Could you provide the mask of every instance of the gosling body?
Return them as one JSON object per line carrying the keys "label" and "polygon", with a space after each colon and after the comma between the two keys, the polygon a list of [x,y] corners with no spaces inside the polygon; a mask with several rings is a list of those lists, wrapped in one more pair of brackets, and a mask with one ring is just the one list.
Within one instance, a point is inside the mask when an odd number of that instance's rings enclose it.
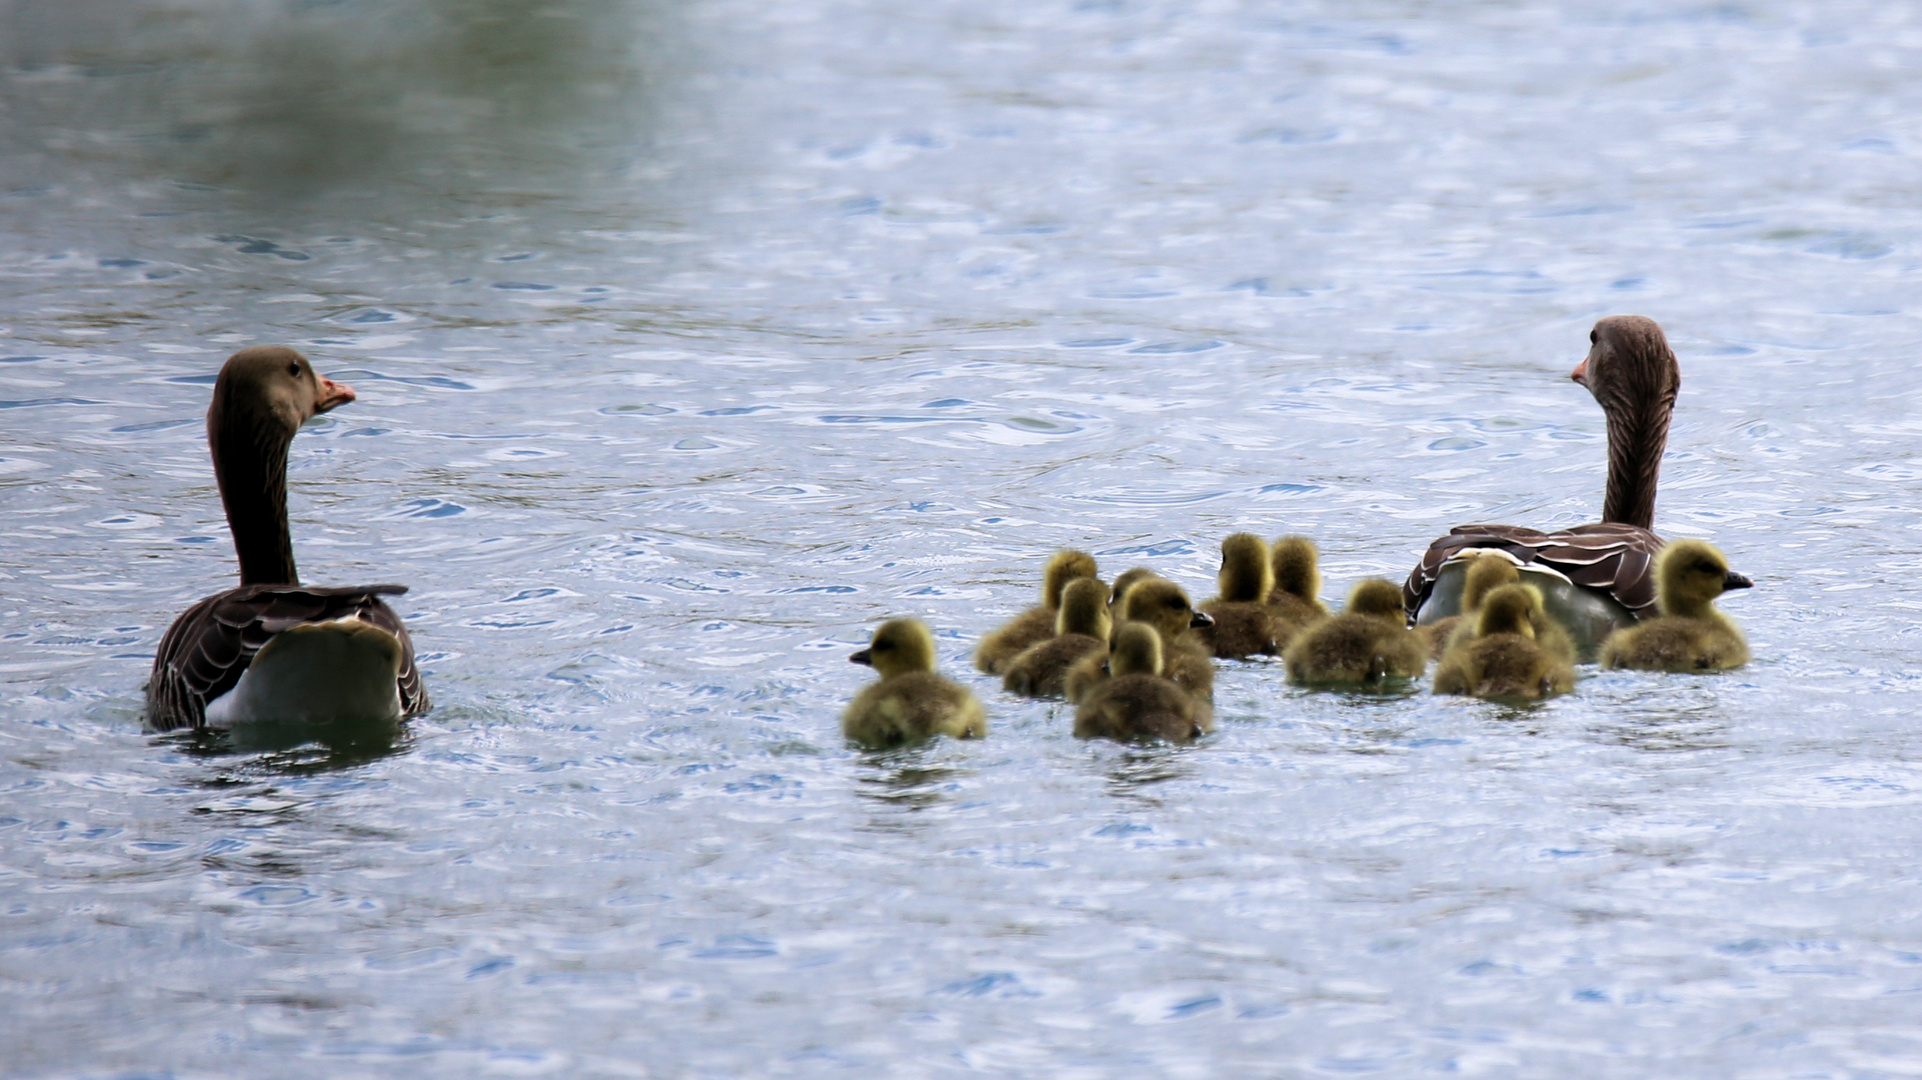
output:
{"label": "gosling body", "polygon": [[[1214,667],[1211,652],[1199,640],[1193,631],[1212,625],[1212,617],[1194,609],[1185,591],[1174,583],[1158,577],[1146,577],[1134,584],[1123,597],[1120,621],[1146,623],[1160,635],[1163,674],[1202,701],[1212,701]],[[1070,669],[1064,684],[1067,699],[1078,703],[1086,692],[1109,675],[1103,668],[1108,659],[1107,652],[1087,654]]]}
{"label": "gosling body", "polygon": [[1276,654],[1282,653],[1301,630],[1327,617],[1331,613],[1319,597],[1322,584],[1318,566],[1318,550],[1311,540],[1300,535],[1279,538],[1273,545],[1271,558],[1272,587],[1265,600],[1269,613],[1269,626],[1276,643]]}
{"label": "gosling body", "polygon": [[1212,708],[1162,674],[1161,636],[1154,628],[1142,623],[1123,623],[1117,631],[1109,664],[1113,674],[1090,690],[1076,710],[1074,734],[1080,738],[1106,738],[1121,741],[1161,740],[1185,743],[1213,729]]}
{"label": "gosling body", "polygon": [[1229,535],[1221,544],[1222,559],[1218,574],[1218,596],[1199,606],[1213,619],[1213,625],[1199,634],[1217,659],[1243,659],[1252,655],[1272,655],[1279,652],[1265,600],[1273,586],[1274,575],[1267,543],[1260,537],[1246,532]]}
{"label": "gosling body", "polygon": [[1539,640],[1536,627],[1543,615],[1541,595],[1528,585],[1512,583],[1498,586],[1480,599],[1474,624],[1457,632],[1437,670],[1434,687],[1436,693],[1467,695],[1494,700],[1533,701],[1571,691],[1575,676],[1569,651]]}
{"label": "gosling body", "polygon": [[1089,654],[1106,651],[1112,622],[1107,606],[1108,590],[1098,579],[1083,577],[1070,582],[1062,593],[1054,637],[1026,648],[1007,665],[1002,687],[1009,692],[1032,697],[1049,698],[1062,696],[1068,671],[1074,663]]}
{"label": "gosling body", "polygon": [[1345,611],[1312,625],[1297,635],[1284,654],[1289,680],[1304,684],[1359,685],[1391,677],[1419,677],[1427,666],[1427,648],[1420,635],[1405,626],[1399,588],[1380,578],[1371,578],[1358,583],[1351,592]]}
{"label": "gosling body", "polygon": [[984,737],[988,731],[985,710],[969,690],[935,673],[935,644],[926,626],[914,619],[889,620],[876,630],[869,647],[850,655],[850,661],[874,667],[881,679],[865,688],[850,704],[842,716],[843,733],[848,739],[868,747],[881,748],[923,741],[941,734],[962,739]]}
{"label": "gosling body", "polygon": [[1611,634],[1603,643],[1600,658],[1601,667],[1674,672],[1720,671],[1741,666],[1751,658],[1745,637],[1733,620],[1715,606],[1714,600],[1727,590],[1752,587],[1751,579],[1729,570],[1725,557],[1715,547],[1697,539],[1676,540],[1663,549],[1656,564],[1659,617]]}

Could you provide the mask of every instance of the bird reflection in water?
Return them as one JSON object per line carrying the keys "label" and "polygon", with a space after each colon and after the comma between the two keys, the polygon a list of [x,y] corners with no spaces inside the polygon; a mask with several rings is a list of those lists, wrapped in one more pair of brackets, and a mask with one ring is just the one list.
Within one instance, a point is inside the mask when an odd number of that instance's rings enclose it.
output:
{"label": "bird reflection in water", "polygon": [[249,774],[310,775],[349,769],[411,750],[414,741],[406,724],[397,719],[367,721],[340,721],[326,724],[254,722],[232,730],[203,729],[167,738],[189,756],[213,760],[245,757],[244,766]]}
{"label": "bird reflection in water", "polygon": [[1154,787],[1169,781],[1188,778],[1194,772],[1189,760],[1189,746],[1170,744],[1150,744],[1129,747],[1102,762],[1106,778],[1106,789],[1111,796],[1146,807],[1158,807],[1164,804]]}
{"label": "bird reflection in water", "polygon": [[948,801],[958,787],[957,778],[963,774],[961,769],[924,763],[922,751],[911,748],[869,752],[863,755],[863,767],[856,793],[861,798],[872,802],[877,810],[886,811],[871,818],[865,827],[874,831],[897,832],[918,831],[925,824],[904,815],[915,815]]}

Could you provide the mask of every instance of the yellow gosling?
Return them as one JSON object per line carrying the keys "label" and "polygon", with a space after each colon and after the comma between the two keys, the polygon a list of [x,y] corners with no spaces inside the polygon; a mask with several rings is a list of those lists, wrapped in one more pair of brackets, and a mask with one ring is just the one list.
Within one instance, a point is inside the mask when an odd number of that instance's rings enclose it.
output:
{"label": "yellow gosling", "polygon": [[1438,659],[1451,647],[1453,638],[1459,630],[1475,626],[1475,617],[1484,598],[1497,587],[1521,581],[1520,572],[1513,561],[1503,555],[1490,551],[1471,557],[1465,576],[1461,602],[1462,614],[1446,617],[1426,626],[1417,628],[1429,645],[1431,656]]}
{"label": "yellow gosling", "polygon": [[1283,652],[1296,634],[1309,625],[1328,617],[1329,611],[1319,598],[1322,583],[1318,566],[1318,552],[1313,542],[1305,537],[1289,536],[1278,539],[1273,546],[1271,560],[1273,583],[1266,600],[1270,613],[1270,627],[1277,644],[1277,652]]}
{"label": "yellow gosling", "polygon": [[1383,579],[1371,578],[1358,583],[1352,591],[1345,611],[1311,625],[1296,636],[1284,653],[1289,680],[1303,684],[1336,684],[1355,685],[1379,681],[1385,677],[1417,677],[1423,673],[1427,660],[1427,648],[1419,635],[1405,626],[1399,588]]}
{"label": "yellow gosling", "polygon": [[1222,559],[1218,575],[1218,596],[1200,606],[1215,622],[1199,634],[1217,658],[1242,659],[1252,655],[1279,653],[1270,624],[1270,614],[1265,602],[1274,581],[1268,545],[1261,537],[1246,532],[1231,534],[1221,543]]}
{"label": "yellow gosling", "polygon": [[1079,578],[1097,576],[1097,565],[1092,555],[1076,550],[1062,550],[1052,556],[1045,567],[1041,591],[1041,604],[1025,611],[1006,624],[983,637],[974,652],[974,662],[978,670],[990,674],[1003,674],[1008,662],[1029,646],[1052,637],[1061,596],[1068,582]]}
{"label": "yellow gosling", "polygon": [[1054,638],[1031,646],[1010,661],[1004,674],[1003,688],[1009,692],[1032,697],[1061,697],[1069,667],[1086,655],[1106,651],[1111,631],[1111,617],[1107,606],[1108,590],[1097,578],[1079,578],[1069,583],[1062,594]]}
{"label": "yellow gosling", "polygon": [[926,626],[913,618],[888,621],[876,630],[869,647],[850,655],[851,662],[872,666],[881,678],[863,690],[850,704],[841,718],[845,737],[868,747],[886,747],[921,741],[943,734],[958,738],[986,736],[988,720],[980,703],[967,689],[935,674],[935,644]]}
{"label": "yellow gosling", "polygon": [[1456,635],[1436,672],[1435,693],[1467,695],[1493,700],[1533,701],[1572,690],[1575,676],[1570,657],[1539,641],[1535,626],[1543,616],[1541,595],[1531,587],[1517,582],[1498,586],[1480,599],[1474,626]]}
{"label": "yellow gosling", "polygon": [[1600,656],[1601,667],[1676,672],[1720,671],[1741,666],[1751,658],[1744,635],[1736,624],[1716,607],[1713,601],[1727,590],[1752,587],[1752,580],[1731,571],[1721,551],[1700,540],[1686,539],[1669,543],[1656,558],[1658,617],[1612,633],[1604,642]]}
{"label": "yellow gosling", "polygon": [[1079,739],[1097,737],[1125,741],[1156,740],[1186,742],[1213,729],[1212,708],[1162,675],[1161,635],[1152,627],[1142,623],[1123,622],[1117,630],[1109,663],[1112,675],[1091,689],[1076,710],[1074,733]]}

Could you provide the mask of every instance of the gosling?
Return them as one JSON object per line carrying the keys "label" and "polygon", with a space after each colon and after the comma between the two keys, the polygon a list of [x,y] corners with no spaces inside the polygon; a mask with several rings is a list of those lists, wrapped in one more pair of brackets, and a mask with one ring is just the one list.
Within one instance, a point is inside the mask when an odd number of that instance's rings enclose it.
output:
{"label": "gosling", "polygon": [[1222,558],[1218,574],[1218,596],[1202,604],[1199,608],[1213,617],[1214,625],[1199,634],[1217,659],[1241,659],[1258,654],[1273,655],[1279,651],[1271,629],[1269,611],[1264,602],[1273,585],[1273,572],[1267,542],[1252,533],[1240,532],[1225,538],[1221,544]]}
{"label": "gosling", "polygon": [[1575,676],[1570,657],[1539,641],[1535,625],[1543,613],[1541,595],[1532,587],[1518,583],[1502,584],[1481,597],[1474,626],[1457,632],[1435,674],[1435,693],[1469,695],[1485,699],[1531,702],[1572,690]]}
{"label": "gosling", "polygon": [[1520,582],[1520,572],[1512,561],[1503,555],[1490,552],[1473,556],[1465,573],[1461,601],[1461,614],[1442,618],[1427,626],[1416,628],[1427,640],[1432,658],[1440,659],[1452,646],[1454,637],[1461,628],[1476,626],[1474,618],[1486,596],[1499,586]]}
{"label": "gosling", "polygon": [[872,666],[881,678],[858,694],[842,715],[842,729],[848,739],[868,747],[887,747],[925,740],[943,734],[957,738],[984,737],[988,732],[984,708],[969,690],[935,674],[935,644],[927,627],[914,618],[885,621],[874,633],[870,646],[849,656],[851,662]]}
{"label": "gosling", "polygon": [[1054,637],[1029,647],[1009,662],[1004,673],[1003,688],[1008,692],[1038,698],[1062,697],[1068,669],[1086,654],[1106,651],[1111,629],[1111,618],[1107,605],[1108,590],[1098,579],[1083,577],[1070,582],[1062,593]]}
{"label": "gosling", "polygon": [[1077,738],[1099,737],[1125,741],[1161,739],[1172,742],[1186,742],[1213,729],[1212,708],[1162,675],[1161,635],[1145,623],[1125,622],[1118,628],[1109,662],[1111,677],[1102,681],[1085,696],[1076,711],[1074,733]]}
{"label": "gosling", "polygon": [[1084,577],[1096,577],[1098,567],[1092,555],[1076,550],[1062,550],[1052,556],[1045,567],[1041,592],[1042,604],[1025,611],[981,640],[974,653],[974,662],[978,670],[990,674],[1002,674],[1010,661],[1027,647],[1053,636],[1061,595],[1069,581]]}
{"label": "gosling", "polygon": [[[1145,622],[1160,634],[1164,674],[1202,701],[1212,701],[1214,669],[1211,653],[1200,642],[1193,631],[1213,624],[1210,615],[1194,610],[1186,593],[1175,583],[1156,577],[1147,577],[1132,586],[1123,599],[1119,622]],[[1072,666],[1064,683],[1067,700],[1078,703],[1092,686],[1107,677],[1103,670],[1106,653],[1089,653]]]}
{"label": "gosling", "polygon": [[1330,613],[1319,597],[1321,582],[1318,566],[1318,551],[1313,542],[1305,537],[1289,536],[1278,539],[1273,546],[1271,562],[1273,582],[1265,604],[1270,610],[1270,627],[1276,641],[1276,653],[1282,653],[1301,630],[1327,617]]}
{"label": "gosling", "polygon": [[1660,553],[1656,562],[1657,600],[1661,616],[1611,633],[1603,643],[1599,660],[1601,667],[1673,672],[1717,671],[1735,668],[1747,663],[1751,656],[1744,636],[1734,621],[1714,606],[1714,600],[1727,590],[1753,587],[1751,579],[1730,570],[1721,551],[1701,540],[1686,539],[1670,543]]}
{"label": "gosling", "polygon": [[1351,592],[1345,612],[1315,623],[1298,634],[1284,653],[1289,680],[1301,684],[1359,684],[1376,682],[1386,677],[1419,677],[1426,667],[1427,649],[1419,634],[1406,627],[1398,586],[1377,577],[1360,581]]}

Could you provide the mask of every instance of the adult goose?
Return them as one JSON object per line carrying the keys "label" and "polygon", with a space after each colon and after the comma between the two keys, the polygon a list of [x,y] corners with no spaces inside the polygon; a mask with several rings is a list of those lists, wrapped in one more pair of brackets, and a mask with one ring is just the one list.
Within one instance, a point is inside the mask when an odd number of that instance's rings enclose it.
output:
{"label": "adult goose", "polygon": [[354,390],[317,374],[304,356],[285,347],[251,347],[234,354],[220,370],[206,420],[216,477],[240,565],[241,586],[205,598],[180,614],[160,642],[147,688],[147,722],[155,730],[230,726],[253,721],[390,720],[424,711],[429,705],[404,622],[381,598],[408,591],[398,584],[321,588],[300,586],[291,546],[286,503],[286,469],[289,443],[305,420],[355,399]]}
{"label": "adult goose", "polygon": [[1591,349],[1570,376],[1589,390],[1605,413],[1609,454],[1606,492],[1601,522],[1549,533],[1518,526],[1482,524],[1460,526],[1433,542],[1403,586],[1403,607],[1410,619],[1422,626],[1459,613],[1468,548],[1498,548],[1517,559],[1523,578],[1542,592],[1547,614],[1567,628],[1582,656],[1591,656],[1608,633],[1655,614],[1656,588],[1651,566],[1665,541],[1651,530],[1659,469],[1680,380],[1679,365],[1659,325],[1643,316],[1610,316],[1597,321],[1590,335]]}

